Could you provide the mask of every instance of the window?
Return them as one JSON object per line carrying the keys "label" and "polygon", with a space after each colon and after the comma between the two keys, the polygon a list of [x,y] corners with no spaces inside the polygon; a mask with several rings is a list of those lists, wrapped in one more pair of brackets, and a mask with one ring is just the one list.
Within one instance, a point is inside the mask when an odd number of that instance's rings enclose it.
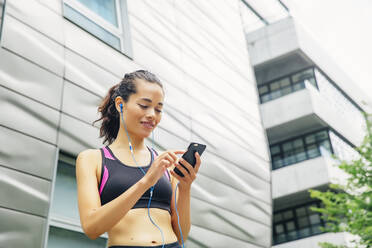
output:
{"label": "window", "polygon": [[325,227],[325,222],[321,218],[321,214],[310,210],[310,207],[320,207],[321,202],[317,201],[309,203],[293,207],[289,209],[282,210],[274,212],[273,225],[273,241],[274,245],[282,243],[311,236],[317,234],[322,233],[320,227]]}
{"label": "window", "polygon": [[127,11],[126,0],[64,0],[63,7],[63,13],[64,17],[71,21],[102,41],[114,48],[124,53],[131,58],[131,45],[129,31],[129,25]]}
{"label": "window", "polygon": [[328,130],[322,130],[296,137],[286,141],[281,142],[278,144],[271,145],[270,148],[272,164],[272,170],[276,169],[293,164],[323,155],[328,155],[332,153],[332,149],[330,140],[328,136]]}
{"label": "window", "polygon": [[261,103],[276,99],[294,92],[305,88],[305,81],[309,82],[316,87],[317,87],[315,78],[314,69],[313,67],[283,77],[263,84],[258,86],[258,89],[260,97]]}
{"label": "window", "polygon": [[60,152],[56,176],[54,183],[54,190],[52,198],[50,214],[50,219],[48,241],[48,247],[56,248],[63,247],[93,247],[102,248],[106,247],[106,241],[107,243],[106,235],[103,235],[99,238],[93,241],[88,238],[82,231],[80,223],[77,201],[77,189],[75,171],[75,158]]}

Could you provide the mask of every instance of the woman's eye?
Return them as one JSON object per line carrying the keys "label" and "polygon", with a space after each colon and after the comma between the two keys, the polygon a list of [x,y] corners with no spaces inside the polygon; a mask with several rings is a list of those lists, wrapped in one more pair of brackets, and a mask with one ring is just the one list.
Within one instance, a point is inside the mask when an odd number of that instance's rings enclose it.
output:
{"label": "woman's eye", "polygon": [[[149,107],[144,105],[138,104],[141,108],[146,109]],[[163,111],[161,110],[156,109],[157,112],[160,113]]]}

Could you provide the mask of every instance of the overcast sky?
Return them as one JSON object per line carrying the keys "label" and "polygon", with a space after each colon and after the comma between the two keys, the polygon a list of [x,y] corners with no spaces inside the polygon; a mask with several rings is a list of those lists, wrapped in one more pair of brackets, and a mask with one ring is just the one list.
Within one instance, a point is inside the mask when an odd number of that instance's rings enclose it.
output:
{"label": "overcast sky", "polygon": [[372,107],[372,0],[282,0],[289,8],[292,16],[306,28],[328,53],[339,65],[359,86],[368,96],[369,105]]}

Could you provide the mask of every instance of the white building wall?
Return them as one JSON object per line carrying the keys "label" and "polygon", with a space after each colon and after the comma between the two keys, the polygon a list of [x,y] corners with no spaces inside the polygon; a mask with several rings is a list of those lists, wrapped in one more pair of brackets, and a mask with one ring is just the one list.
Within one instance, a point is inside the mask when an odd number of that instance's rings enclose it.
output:
{"label": "white building wall", "polygon": [[97,106],[111,85],[116,84],[124,74],[140,68],[150,70],[161,78],[166,92],[163,119],[155,133],[155,140],[160,149],[184,149],[190,141],[197,141],[207,144],[207,149],[203,156],[203,163],[192,189],[191,210],[192,226],[187,247],[271,247],[271,201],[269,157],[265,132],[260,118],[257,91],[249,61],[239,10],[239,1],[128,1],[128,6],[132,51],[132,59],[120,53],[63,17],[61,1],[7,0],[0,52],[0,168],[0,223],[8,223],[0,226],[0,246],[13,247],[42,247],[47,237],[49,224],[54,221],[49,211],[55,178],[59,150],[75,155],[87,148],[97,148],[102,146],[102,140],[98,139],[99,129],[90,125],[97,117]]}

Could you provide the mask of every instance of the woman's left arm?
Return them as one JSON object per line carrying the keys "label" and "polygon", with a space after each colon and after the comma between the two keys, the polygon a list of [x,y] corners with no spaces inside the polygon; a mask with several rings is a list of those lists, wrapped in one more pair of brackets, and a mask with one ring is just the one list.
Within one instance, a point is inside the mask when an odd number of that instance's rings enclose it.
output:
{"label": "woman's left arm", "polygon": [[176,167],[181,171],[184,177],[180,177],[178,174],[174,173],[173,168],[170,172],[173,177],[171,181],[173,191],[171,203],[171,218],[172,226],[174,231],[177,236],[179,243],[182,241],[178,223],[175,204],[175,189],[178,182],[179,182],[177,193],[177,207],[181,229],[182,231],[183,241],[186,242],[191,227],[190,212],[190,200],[191,186],[192,182],[196,179],[196,175],[200,167],[201,161],[200,156],[196,151],[195,155],[196,161],[195,168],[193,167],[186,161],[181,158],[179,161],[188,169],[189,173],[178,163],[176,163]]}

